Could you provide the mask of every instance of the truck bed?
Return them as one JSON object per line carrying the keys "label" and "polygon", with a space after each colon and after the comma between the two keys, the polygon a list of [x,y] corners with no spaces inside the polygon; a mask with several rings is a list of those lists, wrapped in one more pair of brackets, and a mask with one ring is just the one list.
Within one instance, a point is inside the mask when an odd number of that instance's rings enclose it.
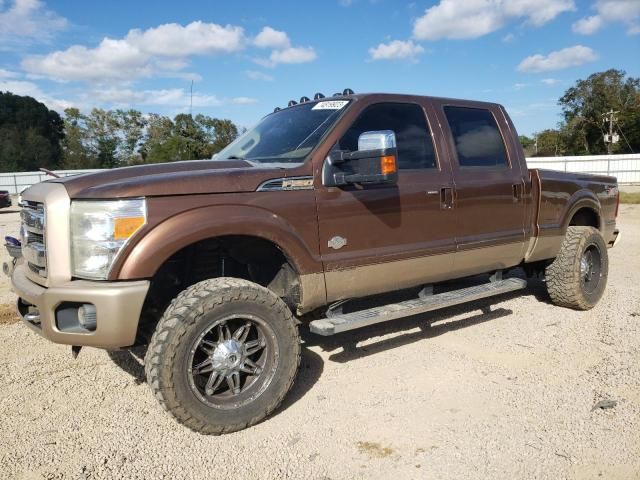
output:
{"label": "truck bed", "polygon": [[530,262],[555,257],[559,249],[567,227],[577,218],[586,224],[591,224],[601,231],[608,245],[612,244],[616,239],[615,218],[617,213],[618,197],[617,179],[613,176],[558,171],[541,169],[529,169],[532,182],[532,203],[538,207],[532,210],[532,234],[535,244],[528,252],[526,261]]}

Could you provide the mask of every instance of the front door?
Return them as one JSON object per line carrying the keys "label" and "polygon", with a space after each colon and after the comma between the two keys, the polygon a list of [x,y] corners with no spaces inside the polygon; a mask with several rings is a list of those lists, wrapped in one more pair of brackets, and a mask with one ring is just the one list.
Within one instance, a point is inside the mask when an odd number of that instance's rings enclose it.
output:
{"label": "front door", "polygon": [[345,129],[334,148],[355,151],[359,135],[367,131],[392,130],[396,135],[399,174],[397,185],[351,185],[343,187],[316,186],[319,227],[320,254],[324,265],[328,301],[358,297],[414,286],[445,278],[452,268],[455,246],[451,174],[448,166],[439,161],[443,152],[435,149],[425,105],[408,102],[384,102],[370,105],[360,112],[353,123]]}

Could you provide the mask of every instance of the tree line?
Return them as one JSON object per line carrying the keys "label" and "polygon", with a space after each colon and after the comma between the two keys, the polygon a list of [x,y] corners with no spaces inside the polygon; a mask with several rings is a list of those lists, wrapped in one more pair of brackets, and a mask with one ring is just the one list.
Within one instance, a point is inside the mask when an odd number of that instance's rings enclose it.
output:
{"label": "tree line", "polygon": [[86,115],[76,108],[65,109],[63,117],[31,97],[26,97],[0,92],[0,171],[32,171],[40,168],[55,169],[76,169],[109,168],[131,165],[208,158],[225,147],[239,135],[239,129],[231,120],[214,118],[204,115],[177,114],[173,119],[154,113],[145,115],[136,110],[107,110],[95,108]]}
{"label": "tree line", "polygon": [[[31,97],[0,92],[0,171],[29,171],[41,168],[62,169],[112,168],[121,166],[211,157],[239,136],[238,128],[231,120],[214,118],[204,115],[177,114],[174,118],[156,114],[144,114],[136,110],[107,110],[95,108],[86,114],[75,108],[65,109],[63,117]],[[612,69],[579,80],[565,92],[558,102],[562,109],[563,120],[554,128],[544,130],[531,137],[519,136],[527,156],[592,155],[608,153],[604,137],[610,127],[604,120],[608,111],[617,111],[614,131],[619,137],[619,142],[610,146],[612,153],[640,152],[640,78],[628,77],[624,71]]]}
{"label": "tree line", "polygon": [[[612,154],[627,153],[640,153],[640,78],[628,77],[624,71],[613,69],[592,74],[586,79],[580,79],[564,93],[558,102],[562,109],[563,120],[555,128],[545,129],[532,137],[520,136],[520,140],[527,156],[593,155],[606,154],[609,147]],[[613,131],[619,138],[617,143],[606,145],[604,137],[610,130],[608,111],[618,112],[614,115]]]}

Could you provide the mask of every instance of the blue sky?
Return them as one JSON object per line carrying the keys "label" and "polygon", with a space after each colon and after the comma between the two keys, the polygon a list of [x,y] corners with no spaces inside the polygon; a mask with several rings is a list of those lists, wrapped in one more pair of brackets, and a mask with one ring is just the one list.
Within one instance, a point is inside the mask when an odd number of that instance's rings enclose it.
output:
{"label": "blue sky", "polygon": [[507,107],[520,133],[528,134],[555,126],[560,119],[557,98],[578,79],[609,68],[625,69],[630,76],[640,76],[640,0],[446,0],[403,2],[388,0],[279,1],[189,2],[112,0],[108,2],[76,1],[0,0],[0,89],[36,97],[58,111],[68,106],[136,109],[172,115],[189,111],[189,88],[193,79],[193,112],[228,118],[247,127],[278,105],[319,91],[329,95],[348,86],[357,92],[380,91],[469,98],[499,102]]}

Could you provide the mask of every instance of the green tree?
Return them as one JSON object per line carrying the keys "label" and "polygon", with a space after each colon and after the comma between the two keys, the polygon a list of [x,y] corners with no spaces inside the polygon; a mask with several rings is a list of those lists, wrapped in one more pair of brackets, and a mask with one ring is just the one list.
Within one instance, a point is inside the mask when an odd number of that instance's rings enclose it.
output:
{"label": "green tree", "polygon": [[626,77],[626,72],[614,69],[595,73],[584,80],[578,80],[575,85],[567,90],[559,100],[564,116],[563,132],[568,150],[573,154],[607,154],[607,149],[602,136],[608,131],[608,123],[603,122],[605,114],[611,110],[618,111],[615,130],[624,134],[619,143],[612,146],[614,153],[628,152],[629,150],[640,151],[640,78]]}
{"label": "green tree", "polygon": [[528,156],[535,154],[535,143],[534,139],[524,135],[520,135],[518,138],[522,147],[525,152],[525,155]]}
{"label": "green tree", "polygon": [[146,131],[141,145],[139,149],[141,163],[155,163],[171,161],[177,159],[172,156],[171,148],[166,144],[173,134],[174,124],[170,118],[157,114],[148,114],[146,122],[147,122]]}
{"label": "green tree", "polygon": [[92,153],[96,159],[96,166],[99,168],[113,168],[121,165],[117,156],[117,152],[119,145],[118,129],[119,127],[117,118],[113,111],[94,108],[86,119],[88,142]]}
{"label": "green tree", "polygon": [[121,138],[119,143],[118,152],[119,163],[123,165],[138,163],[140,157],[139,150],[142,141],[144,137],[144,130],[147,124],[147,120],[143,117],[142,113],[136,110],[131,109],[129,110],[116,110],[115,115],[117,120]]}
{"label": "green tree", "polygon": [[67,108],[64,112],[64,121],[65,137],[62,143],[63,155],[63,167],[66,169],[87,169],[96,167],[96,161],[87,145],[88,141],[88,129],[86,123],[86,117],[76,108]]}
{"label": "green tree", "polygon": [[205,138],[206,144],[202,151],[203,158],[209,158],[214,154],[220,151],[237,138],[239,132],[237,127],[231,120],[225,119],[220,119],[212,118],[198,113],[195,118],[196,123],[200,125],[205,134]]}
{"label": "green tree", "polygon": [[64,138],[64,129],[63,122],[58,113],[49,109],[42,103],[31,97],[15,95],[9,92],[0,92],[0,171],[25,171],[36,170],[42,167],[50,169],[59,168],[62,162],[62,150],[59,142]]}
{"label": "green tree", "polygon": [[560,131],[555,129],[548,129],[536,134],[537,142],[537,156],[557,156],[564,155],[566,150],[563,137]]}

